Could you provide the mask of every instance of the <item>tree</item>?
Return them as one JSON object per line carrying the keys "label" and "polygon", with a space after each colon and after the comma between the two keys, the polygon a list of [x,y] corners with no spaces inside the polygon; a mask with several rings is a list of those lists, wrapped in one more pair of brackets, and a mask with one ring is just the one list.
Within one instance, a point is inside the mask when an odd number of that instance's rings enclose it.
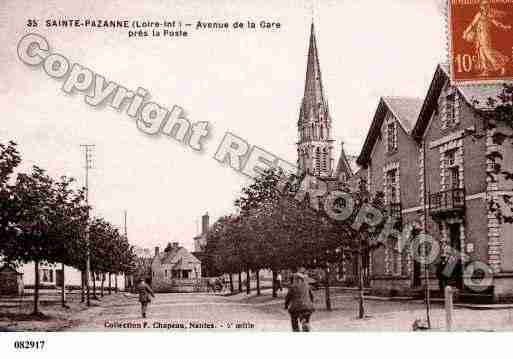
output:
{"label": "tree", "polygon": [[15,142],[10,142],[6,145],[0,143],[0,238],[3,238],[0,242],[0,257],[5,257],[5,255],[13,250],[9,247],[16,245],[14,239],[16,235],[17,231],[16,223],[13,220],[15,213],[15,207],[14,196],[12,190],[12,186],[8,183],[15,169],[21,163],[21,156],[17,150],[17,146]]}
{"label": "tree", "polygon": [[13,187],[14,210],[11,217],[17,228],[17,234],[10,238],[13,244],[5,254],[9,260],[18,260],[24,262],[35,261],[34,314],[39,315],[39,265],[43,262],[53,263],[59,260],[62,253],[62,238],[59,234],[65,220],[61,215],[59,198],[63,195],[53,179],[48,176],[41,168],[34,166],[30,174],[19,174]]}

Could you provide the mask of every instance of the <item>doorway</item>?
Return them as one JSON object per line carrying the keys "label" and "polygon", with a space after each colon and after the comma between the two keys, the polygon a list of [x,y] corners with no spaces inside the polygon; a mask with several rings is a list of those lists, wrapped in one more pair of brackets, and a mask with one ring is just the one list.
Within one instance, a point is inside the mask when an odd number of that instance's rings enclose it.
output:
{"label": "doorway", "polygon": [[463,268],[460,255],[461,251],[461,232],[460,223],[453,223],[448,225],[449,233],[450,245],[454,254],[450,257],[449,261],[455,261],[454,268],[452,272],[451,276],[449,280],[449,284],[457,288],[462,288],[463,284]]}

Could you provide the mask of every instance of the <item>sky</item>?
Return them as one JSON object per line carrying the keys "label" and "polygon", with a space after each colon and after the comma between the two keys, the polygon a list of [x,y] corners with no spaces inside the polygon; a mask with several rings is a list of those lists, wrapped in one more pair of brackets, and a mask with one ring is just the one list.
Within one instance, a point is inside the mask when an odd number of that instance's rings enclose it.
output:
{"label": "sky", "polygon": [[[424,97],[437,64],[446,59],[446,39],[442,0],[277,1],[260,3],[250,0],[228,1],[163,1],[128,2],[119,0],[81,1],[52,0],[48,1],[2,0],[0,6],[0,95],[1,112],[0,141],[15,140],[24,159],[19,171],[29,171],[34,164],[43,167],[54,177],[64,175],[76,178],[78,186],[84,183],[84,157],[80,144],[95,144],[94,167],[90,173],[90,200],[95,215],[102,216],[121,228],[126,211],[129,242],[142,247],[164,246],[169,242],[179,242],[191,250],[201,214],[208,212],[212,222],[220,216],[234,211],[233,202],[248,179],[214,160],[213,156],[224,135],[228,131],[292,163],[296,161],[297,122],[304,85],[310,23],[314,19],[324,87],[332,118],[337,157],[343,140],[347,154],[358,155],[380,96],[407,96]],[[52,50],[129,89],[146,88],[152,100],[170,109],[175,105],[184,108],[191,122],[210,122],[211,136],[205,142],[205,152],[198,153],[164,136],[148,136],[139,131],[131,118],[110,108],[94,108],[86,104],[82,92],[69,95],[60,90],[63,82],[50,77],[40,68],[28,67],[17,58],[18,41],[28,32],[37,32],[48,40]],[[281,29],[192,31],[189,38],[129,38],[125,30],[49,28],[43,26],[45,19],[65,19],[69,18],[150,20],[213,21],[259,21],[280,22]],[[38,29],[26,26],[28,19],[38,19]]]}

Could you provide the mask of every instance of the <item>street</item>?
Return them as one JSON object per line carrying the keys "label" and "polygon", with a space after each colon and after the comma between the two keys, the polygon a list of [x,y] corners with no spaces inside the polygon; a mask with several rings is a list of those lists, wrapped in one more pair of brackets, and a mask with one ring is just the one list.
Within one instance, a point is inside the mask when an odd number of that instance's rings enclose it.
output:
{"label": "street", "polygon": [[[32,308],[31,297],[27,297],[23,300],[3,298],[0,302],[0,330],[77,331],[184,331],[190,332],[201,331],[290,331],[289,315],[283,308],[285,290],[279,293],[279,298],[272,298],[270,289],[264,289],[259,297],[254,290],[249,296],[244,293],[229,295],[206,293],[157,293],[149,307],[147,319],[141,318],[138,296],[132,293],[122,292],[106,296],[92,302],[91,308],[87,308],[76,294],[68,297],[68,309],[63,309],[60,305],[58,293],[45,292],[42,301],[41,308],[45,316],[41,318],[34,318],[29,314]],[[328,312],[325,308],[324,290],[315,291],[315,311],[311,317],[312,331],[412,331],[413,322],[418,319],[424,320],[426,316],[426,309],[422,300],[391,300],[387,298],[367,297],[365,301],[366,318],[362,319],[357,318],[358,307],[354,289],[332,288],[331,295],[333,310]],[[509,305],[497,305],[487,309],[455,307],[453,315],[454,321],[453,329],[460,331],[497,331],[513,329],[513,307]],[[430,317],[433,331],[445,330],[445,312],[441,302],[432,302]]]}
{"label": "street", "polygon": [[[267,289],[261,296],[241,294],[228,296],[200,293],[178,293],[158,294],[149,307],[147,319],[141,319],[139,304],[135,295],[125,293],[119,294],[119,300],[82,312],[72,321],[76,324],[66,330],[81,331],[121,331],[125,330],[196,331],[226,330],[247,331],[290,331],[289,315],[283,308],[283,291],[278,298],[273,298]],[[323,290],[316,291],[316,310],[312,317],[312,329],[316,331],[411,331],[414,319],[425,319],[425,305],[420,301],[400,301],[366,300],[366,319],[357,319],[357,303],[352,292],[334,291],[332,298],[333,310],[329,312],[325,308]],[[461,308],[456,308],[454,313],[456,330],[511,330],[513,326],[512,309],[476,310]],[[441,304],[433,303],[431,314],[432,325],[434,330],[443,330],[445,314]]]}

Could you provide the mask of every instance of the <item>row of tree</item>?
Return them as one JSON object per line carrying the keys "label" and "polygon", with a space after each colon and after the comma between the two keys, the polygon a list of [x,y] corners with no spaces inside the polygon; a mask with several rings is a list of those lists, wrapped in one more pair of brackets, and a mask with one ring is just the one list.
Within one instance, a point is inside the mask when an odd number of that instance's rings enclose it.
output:
{"label": "row of tree", "polygon": [[[29,174],[16,171],[22,159],[14,141],[7,144],[0,143],[0,259],[4,262],[16,265],[29,262],[35,262],[34,313],[39,314],[40,264],[45,263],[66,265],[75,267],[83,273],[86,269],[86,259],[89,253],[92,273],[108,273],[109,279],[111,274],[126,273],[132,271],[135,257],[133,249],[123,235],[112,224],[101,218],[89,218],[89,208],[86,202],[85,189],[76,189],[74,179],[65,176],[55,179],[48,175],[44,169],[34,166]],[[84,300],[84,286],[85,276],[82,274],[82,300]],[[65,305],[64,284],[62,290],[62,305]],[[88,230],[90,237],[85,236]]]}
{"label": "row of tree", "polygon": [[[239,273],[239,288],[241,288],[241,272],[246,272],[246,278],[250,277],[251,271],[255,273],[257,294],[260,294],[259,270],[268,269],[272,271],[274,284],[278,271],[297,268],[320,269],[324,271],[326,306],[330,311],[331,305],[329,288],[332,264],[339,264],[351,257],[358,261],[358,267],[362,267],[365,254],[374,248],[373,235],[365,225],[358,228],[352,226],[359,209],[367,203],[384,210],[381,193],[372,199],[364,188],[351,189],[347,186],[340,188],[351,195],[354,201],[352,214],[342,222],[332,218],[320,207],[313,205],[317,199],[304,195],[302,201],[297,201],[296,196],[304,179],[300,179],[283,190],[279,185],[281,174],[277,169],[269,169],[264,172],[248,186],[243,188],[241,196],[236,201],[237,213],[219,218],[208,233],[206,253],[207,264],[221,273]],[[250,293],[250,281],[246,279],[246,291]],[[232,274],[230,274],[230,289],[234,288]],[[363,292],[360,312],[363,317]],[[275,284],[273,285],[273,296],[277,296]],[[363,278],[360,278],[360,286],[363,291]],[[335,208],[342,208],[340,203],[335,203]]]}

